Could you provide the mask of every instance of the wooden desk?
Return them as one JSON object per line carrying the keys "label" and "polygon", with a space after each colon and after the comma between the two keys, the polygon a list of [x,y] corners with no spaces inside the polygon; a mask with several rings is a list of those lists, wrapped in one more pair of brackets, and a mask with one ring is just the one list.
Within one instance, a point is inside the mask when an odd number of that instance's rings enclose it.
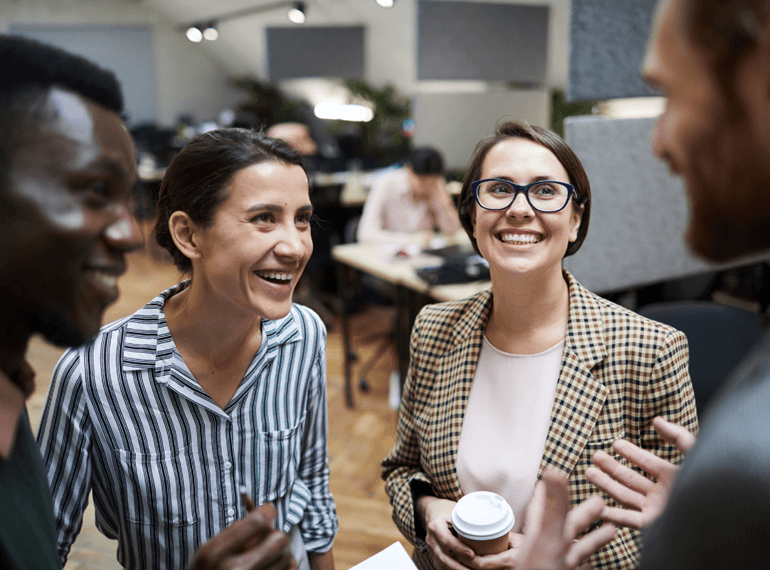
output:
{"label": "wooden desk", "polygon": [[[400,379],[402,383],[405,379],[409,361],[409,335],[418,309],[415,302],[415,296],[422,295],[434,301],[449,301],[463,299],[491,287],[491,281],[481,281],[458,284],[432,286],[417,276],[416,269],[441,263],[441,258],[423,252],[409,257],[399,257],[395,255],[396,246],[364,243],[355,243],[336,246],[332,248],[332,256],[340,268],[340,292],[342,299],[342,331],[344,351],[344,366],[346,403],[348,407],[353,407],[351,368],[356,356],[351,345],[348,320],[348,310],[352,295],[349,275],[345,274],[343,267],[372,275],[394,285],[396,289],[396,345]],[[419,234],[414,237],[416,242],[425,241],[425,236]],[[455,238],[467,240],[467,236],[463,233]]]}

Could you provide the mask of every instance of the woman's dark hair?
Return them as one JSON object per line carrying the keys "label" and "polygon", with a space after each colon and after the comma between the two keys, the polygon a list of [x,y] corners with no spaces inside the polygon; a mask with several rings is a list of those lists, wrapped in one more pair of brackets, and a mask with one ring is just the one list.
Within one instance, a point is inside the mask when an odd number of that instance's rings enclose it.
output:
{"label": "woman's dark hair", "polygon": [[575,211],[580,212],[582,207],[582,218],[576,241],[569,244],[564,257],[571,255],[579,250],[586,236],[590,219],[591,203],[591,193],[589,181],[580,161],[573,151],[560,136],[549,130],[535,126],[523,121],[506,121],[497,125],[493,136],[483,140],[477,144],[464,179],[459,197],[459,212],[460,222],[471,240],[474,249],[479,252],[476,240],[473,236],[472,214],[476,206],[474,194],[471,187],[472,182],[480,179],[484,160],[491,149],[500,142],[512,138],[523,138],[534,142],[550,150],[560,162],[568,174],[569,181],[575,188],[572,204]]}
{"label": "woman's dark hair", "polygon": [[171,253],[174,264],[181,272],[190,274],[193,264],[175,245],[169,229],[169,219],[174,212],[183,211],[199,226],[206,228],[212,224],[218,208],[228,198],[228,187],[235,174],[241,170],[255,164],[271,161],[305,168],[301,155],[282,140],[269,138],[262,132],[238,128],[230,128],[210,131],[192,138],[170,163],[161,182],[157,206],[157,218],[153,232],[156,243]]}

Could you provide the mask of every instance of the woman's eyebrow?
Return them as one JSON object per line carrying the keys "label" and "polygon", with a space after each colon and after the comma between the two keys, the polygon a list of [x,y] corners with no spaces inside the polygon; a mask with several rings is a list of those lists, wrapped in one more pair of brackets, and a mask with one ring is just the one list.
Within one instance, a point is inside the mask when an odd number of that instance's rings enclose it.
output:
{"label": "woman's eyebrow", "polygon": [[279,212],[283,211],[283,207],[279,205],[270,203],[257,203],[249,207],[246,211],[249,213],[256,211],[260,211]]}

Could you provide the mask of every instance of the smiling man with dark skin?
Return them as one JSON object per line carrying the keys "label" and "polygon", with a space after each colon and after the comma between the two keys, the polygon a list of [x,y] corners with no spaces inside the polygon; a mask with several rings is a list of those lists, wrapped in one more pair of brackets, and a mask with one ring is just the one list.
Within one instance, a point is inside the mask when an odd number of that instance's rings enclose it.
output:
{"label": "smiling man with dark skin", "polygon": [[[77,346],[98,333],[104,309],[118,297],[117,279],[125,270],[125,254],[143,245],[142,235],[130,211],[136,176],[136,157],[133,143],[120,116],[123,98],[114,75],[79,57],[21,38],[0,35],[0,181],[0,393],[0,569],[61,569],[56,543],[50,493],[25,408],[25,399],[34,391],[34,374],[24,358],[31,335],[38,333],[60,346]],[[189,569],[231,568],[281,570],[297,567],[287,548],[288,537],[272,528],[273,509],[268,506],[255,510],[200,547]]]}

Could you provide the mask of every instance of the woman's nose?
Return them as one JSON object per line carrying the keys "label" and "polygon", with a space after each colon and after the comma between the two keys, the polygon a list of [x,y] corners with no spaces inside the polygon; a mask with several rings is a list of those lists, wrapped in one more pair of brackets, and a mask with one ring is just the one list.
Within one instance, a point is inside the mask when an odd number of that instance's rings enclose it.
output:
{"label": "woman's nose", "polygon": [[[309,236],[292,226],[283,231],[278,242],[275,247],[275,254],[296,259],[302,258],[308,250],[308,246],[306,242],[310,242],[309,248],[312,253],[312,243]],[[309,232],[309,228],[305,231]]]}
{"label": "woman's nose", "polygon": [[518,192],[513,201],[506,211],[506,215],[519,217],[524,216],[533,216],[535,215],[534,211],[528,201],[525,192]]}

